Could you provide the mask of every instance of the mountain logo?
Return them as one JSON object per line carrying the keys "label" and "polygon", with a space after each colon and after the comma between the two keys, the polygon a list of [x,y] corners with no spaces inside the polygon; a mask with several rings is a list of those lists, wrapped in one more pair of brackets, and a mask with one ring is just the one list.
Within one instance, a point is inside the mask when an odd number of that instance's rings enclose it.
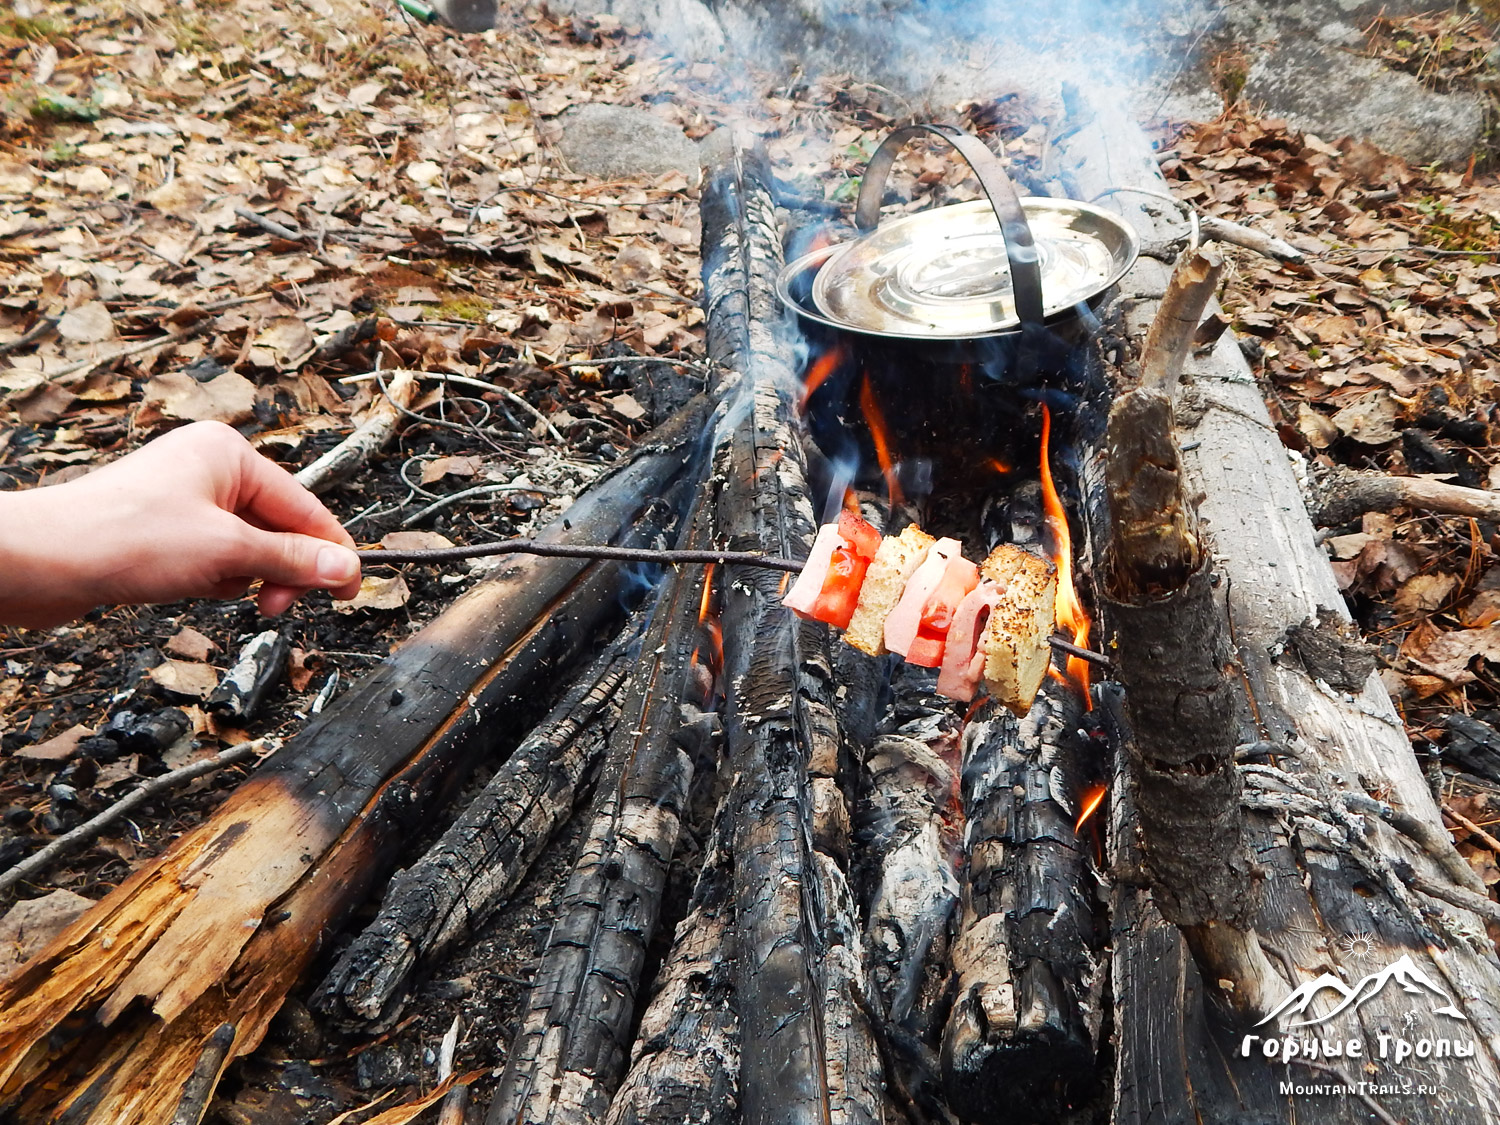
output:
{"label": "mountain logo", "polygon": [[1297,987],[1268,1015],[1256,1025],[1260,1026],[1284,1016],[1300,1017],[1306,1015],[1314,1000],[1325,989],[1331,989],[1343,998],[1329,1012],[1315,1018],[1295,1019],[1287,1024],[1288,1028],[1324,1023],[1347,1010],[1354,1010],[1394,982],[1406,993],[1418,996],[1428,994],[1441,1000],[1443,1005],[1433,1008],[1433,1013],[1467,1021],[1466,1017],[1443,990],[1415,966],[1408,955],[1403,954],[1399,959],[1379,971],[1368,974],[1350,987],[1328,972]]}

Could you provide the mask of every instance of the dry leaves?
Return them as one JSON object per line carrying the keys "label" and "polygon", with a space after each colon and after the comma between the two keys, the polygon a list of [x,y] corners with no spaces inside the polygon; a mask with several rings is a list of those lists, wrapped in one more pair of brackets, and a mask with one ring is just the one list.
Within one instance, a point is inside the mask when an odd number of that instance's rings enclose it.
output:
{"label": "dry leaves", "polygon": [[403,578],[399,575],[386,577],[367,575],[362,578],[359,591],[354,598],[347,600],[335,600],[332,607],[339,612],[347,614],[362,610],[390,611],[401,608],[410,600],[411,594]]}
{"label": "dry leaves", "polygon": [[190,698],[205,699],[218,684],[219,675],[214,669],[204,664],[181,660],[169,659],[147,671],[149,677],[166,691],[175,695]]}

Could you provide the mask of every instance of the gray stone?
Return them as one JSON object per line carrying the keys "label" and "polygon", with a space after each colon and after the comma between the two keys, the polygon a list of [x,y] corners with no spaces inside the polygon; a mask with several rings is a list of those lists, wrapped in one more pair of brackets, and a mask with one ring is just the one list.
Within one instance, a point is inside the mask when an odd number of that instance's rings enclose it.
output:
{"label": "gray stone", "polygon": [[662,174],[675,170],[692,177],[697,175],[700,165],[698,146],[675,126],[644,109],[594,103],[571,108],[559,118],[561,133],[557,147],[571,169],[580,174],[607,178]]}
{"label": "gray stone", "polygon": [[1463,93],[1439,94],[1424,87],[1411,75],[1393,70],[1378,61],[1329,48],[1307,39],[1288,39],[1258,53],[1249,70],[1245,92],[1252,104],[1263,105],[1268,115],[1286,118],[1293,128],[1333,140],[1347,135],[1364,140],[1416,164],[1465,162],[1482,140],[1485,109],[1477,96]]}

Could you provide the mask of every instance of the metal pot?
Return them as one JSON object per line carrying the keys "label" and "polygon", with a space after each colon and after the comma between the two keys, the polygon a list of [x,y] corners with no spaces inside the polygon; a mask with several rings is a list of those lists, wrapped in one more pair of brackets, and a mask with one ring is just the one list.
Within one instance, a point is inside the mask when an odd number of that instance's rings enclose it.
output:
{"label": "metal pot", "polygon": [[[856,456],[867,474],[881,458],[970,466],[1006,455],[1004,436],[1045,386],[1059,384],[1077,364],[1091,309],[1132,265],[1139,251],[1136,233],[1115,215],[1076,201],[1019,197],[997,158],[977,139],[953,127],[932,124],[906,127],[887,135],[868,164],[856,206],[855,227],[867,233],[856,240],[817,250],[790,263],[778,278],[778,294],[795,313],[820,365],[807,401],[810,427],[827,454],[841,459]],[[888,173],[902,147],[920,135],[949,142],[977,176],[987,199],[950,205],[879,224],[879,209]]]}

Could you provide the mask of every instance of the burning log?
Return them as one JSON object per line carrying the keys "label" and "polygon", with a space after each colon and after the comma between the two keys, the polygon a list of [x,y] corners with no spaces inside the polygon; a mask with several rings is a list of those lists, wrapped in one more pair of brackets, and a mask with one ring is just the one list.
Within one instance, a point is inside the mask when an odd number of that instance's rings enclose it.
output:
{"label": "burning log", "polygon": [[[217,1028],[231,1023],[236,1035],[225,1061],[251,1050],[321,944],[387,868],[402,839],[505,732],[505,723],[482,720],[507,711],[535,674],[568,658],[618,606],[615,567],[576,560],[526,559],[512,564],[456,602],[265,764],[211,818],[135,874],[0,986],[6,1021],[0,1032],[0,1101],[21,1120],[43,1120],[64,1111],[75,1122],[166,1122]],[[606,482],[583,495],[547,536],[600,542],[626,535],[650,537],[676,513],[657,500],[688,463],[707,408],[702,402],[686,410]]]}
{"label": "burning log", "polygon": [[[703,569],[677,570],[665,578],[621,705],[621,719],[614,729],[596,796],[593,821],[559,904],[558,915],[534,978],[528,1006],[485,1120],[491,1125],[526,1122],[582,1123],[602,1120],[628,1061],[637,994],[695,768],[692,740],[682,746],[678,734],[699,628],[699,607],[706,604]],[[698,546],[705,524],[696,520],[688,529],[685,546]]]}
{"label": "burning log", "polygon": [[[1462,1018],[1440,1015],[1399,988],[1372,989],[1356,1008],[1323,1025],[1329,1040],[1355,1041],[1364,1055],[1354,1061],[1294,1058],[1291,1067],[1261,1048],[1284,1032],[1276,1020],[1232,1040],[1206,1012],[1203,982],[1177,928],[1166,924],[1131,872],[1139,816],[1129,787],[1115,786],[1111,835],[1115,858],[1112,978],[1117,1039],[1114,1119],[1165,1122],[1253,1117],[1268,1122],[1346,1121],[1365,1114],[1417,1123],[1492,1119],[1500,1109],[1500,1067],[1492,1046],[1500,1040],[1500,972],[1477,917],[1434,898],[1415,899],[1397,874],[1404,862],[1426,880],[1448,880],[1443,863],[1384,818],[1352,813],[1345,798],[1378,796],[1434,831],[1442,821],[1383,686],[1371,675],[1359,691],[1331,691],[1319,670],[1275,657],[1288,630],[1319,618],[1320,608],[1345,617],[1344,603],[1306,514],[1297,485],[1253,377],[1233,341],[1222,338],[1209,356],[1193,360],[1178,422],[1194,448],[1181,456],[1185,493],[1196,497],[1206,550],[1224,581],[1234,667],[1239,742],[1269,763],[1244,762],[1240,773],[1273,784],[1285,778],[1313,794],[1299,810],[1269,811],[1267,800],[1243,818],[1243,839],[1264,873],[1254,931],[1294,984],[1316,989],[1326,973],[1354,984],[1406,964],[1434,989],[1447,995]],[[1060,164],[1074,196],[1091,199],[1107,187],[1164,188],[1150,151],[1133,125],[1114,112],[1079,104],[1061,143]],[[1336,1098],[1290,1099],[1278,1087],[1287,1080],[1375,1082],[1414,1093],[1365,1096],[1365,1109]],[[1445,1040],[1473,1053],[1460,1061],[1379,1056],[1379,1033],[1410,1043]],[[1168,282],[1159,264],[1143,258],[1121,284],[1126,295],[1161,293]],[[1153,217],[1121,195],[1112,199],[1147,238],[1167,233]],[[1139,339],[1157,310],[1150,298],[1129,303],[1126,328]],[[1415,1096],[1419,1082],[1443,1087],[1441,1099]],[[1178,850],[1203,848],[1210,842],[1196,836],[1177,843]],[[1104,711],[1116,710],[1112,689],[1103,692]]]}
{"label": "burning log", "polygon": [[[848,952],[859,947],[836,876],[812,845],[820,824],[828,841],[827,818],[815,815],[814,776],[826,779],[837,773],[838,739],[826,629],[788,614],[780,605],[784,579],[760,569],[740,573],[724,592],[725,752],[738,781],[731,825],[737,954],[736,999],[742,1022],[741,1106],[745,1123],[880,1120],[879,1068],[868,1025],[840,998],[860,986]],[[805,557],[815,529],[796,417],[800,395],[788,341],[776,331],[783,315],[774,288],[781,252],[766,168],[758,155],[738,150],[708,180],[704,192],[705,275],[711,355],[742,377],[737,408],[729,412],[716,459],[718,541],[727,548],[752,549],[777,557]],[[830,965],[819,959],[832,946],[844,947]]]}
{"label": "burning log", "polygon": [[547,844],[590,789],[612,730],[618,725],[621,711],[620,690],[635,662],[646,612],[644,608],[567,692],[547,718],[532,731],[457,820],[418,862],[396,875],[385,892],[380,913],[348,947],[312,999],[312,1006],[344,1023],[381,1031],[397,1020],[415,974],[464,940],[514,891]]}
{"label": "burning log", "polygon": [[1017,1122],[1052,1122],[1068,1109],[1076,1109],[1093,1091],[1102,976],[1094,929],[1090,859],[1075,825],[1078,809],[1069,807],[1083,788],[1078,740],[1083,708],[1078,686],[1049,678],[1030,713],[1020,721],[992,703],[971,720],[964,731],[963,782],[968,860],[963,889],[961,923],[951,951],[958,992],[943,1036],[942,1060],[949,1101],[963,1116],[981,1121],[1002,1098]]}

